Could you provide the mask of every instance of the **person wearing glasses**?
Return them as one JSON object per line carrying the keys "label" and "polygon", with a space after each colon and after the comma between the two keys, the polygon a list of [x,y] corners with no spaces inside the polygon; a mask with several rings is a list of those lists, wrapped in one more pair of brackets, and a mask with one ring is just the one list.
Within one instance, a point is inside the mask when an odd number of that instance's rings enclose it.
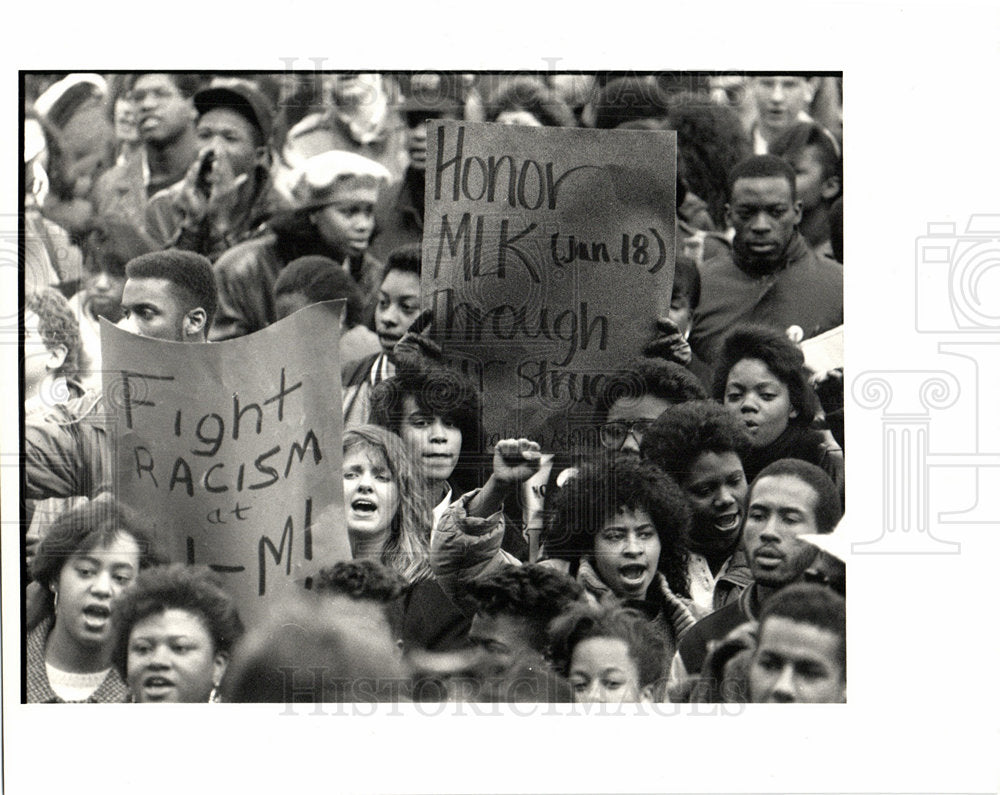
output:
{"label": "person wearing glasses", "polygon": [[707,395],[699,380],[689,371],[677,363],[655,358],[640,358],[635,360],[624,370],[609,378],[603,390],[598,406],[598,412],[604,411],[605,420],[598,425],[598,440],[605,450],[638,456],[644,433],[666,408],[689,401],[706,399]]}

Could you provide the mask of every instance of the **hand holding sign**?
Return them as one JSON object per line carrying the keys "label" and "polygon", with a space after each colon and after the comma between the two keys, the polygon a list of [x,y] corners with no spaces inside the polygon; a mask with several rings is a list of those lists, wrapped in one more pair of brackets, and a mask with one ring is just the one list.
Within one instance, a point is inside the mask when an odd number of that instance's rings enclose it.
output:
{"label": "hand holding sign", "polygon": [[675,323],[667,317],[661,317],[656,319],[656,329],[657,335],[643,348],[643,355],[648,357],[661,358],[687,366],[691,362],[692,352],[689,344]]}
{"label": "hand holding sign", "polygon": [[440,345],[430,337],[429,333],[434,313],[432,309],[427,309],[422,312],[393,348],[392,357],[398,369],[418,369],[428,362],[440,362],[442,358],[442,350]]}

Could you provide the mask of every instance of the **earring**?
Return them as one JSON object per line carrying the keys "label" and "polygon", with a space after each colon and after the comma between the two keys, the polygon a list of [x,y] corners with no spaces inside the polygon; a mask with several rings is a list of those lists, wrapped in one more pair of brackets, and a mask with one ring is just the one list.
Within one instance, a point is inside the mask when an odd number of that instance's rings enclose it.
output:
{"label": "earring", "polygon": [[53,603],[53,610],[57,609],[59,600],[59,593],[57,589],[53,589],[54,598]]}
{"label": "earring", "polygon": [[209,696],[208,703],[213,704],[221,703],[221,696],[218,690],[218,683],[213,683],[213,687],[211,691]]}

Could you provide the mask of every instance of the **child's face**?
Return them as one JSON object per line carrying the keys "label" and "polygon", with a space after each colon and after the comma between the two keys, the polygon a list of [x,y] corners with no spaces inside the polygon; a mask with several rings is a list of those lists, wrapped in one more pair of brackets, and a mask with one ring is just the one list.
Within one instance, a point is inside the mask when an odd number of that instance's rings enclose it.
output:
{"label": "child's face", "polygon": [[693,311],[690,304],[689,296],[675,291],[672,296],[668,317],[678,328],[685,339],[688,337],[692,323],[692,317]]}

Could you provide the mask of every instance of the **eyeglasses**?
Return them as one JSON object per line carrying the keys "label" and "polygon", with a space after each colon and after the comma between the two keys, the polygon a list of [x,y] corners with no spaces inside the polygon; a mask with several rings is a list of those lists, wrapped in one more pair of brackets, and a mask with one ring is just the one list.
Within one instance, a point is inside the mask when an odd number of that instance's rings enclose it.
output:
{"label": "eyeglasses", "polygon": [[608,449],[619,450],[630,433],[639,441],[646,430],[653,424],[654,420],[650,419],[635,419],[633,420],[623,420],[607,422],[599,427],[599,438],[602,445]]}

